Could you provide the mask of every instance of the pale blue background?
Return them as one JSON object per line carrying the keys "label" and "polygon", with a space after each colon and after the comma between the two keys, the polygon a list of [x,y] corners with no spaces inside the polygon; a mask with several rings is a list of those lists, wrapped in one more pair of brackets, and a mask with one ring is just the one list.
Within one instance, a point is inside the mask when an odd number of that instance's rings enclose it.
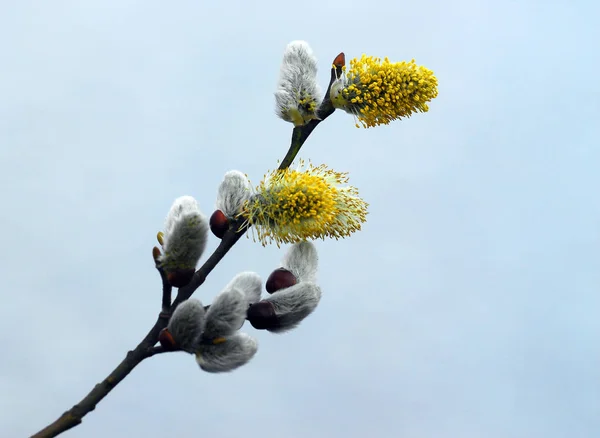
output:
{"label": "pale blue background", "polygon": [[[292,127],[274,116],[273,95],[283,48],[292,39],[307,39],[319,58],[321,84],[326,85],[332,58],[343,50],[349,59],[364,52],[398,61],[414,59],[437,73],[440,93],[428,113],[372,130],[355,129],[351,116],[337,112],[314,132],[300,155],[349,174],[371,208],[364,230],[346,240],[319,242],[323,299],[317,311],[295,331],[279,337],[245,328],[260,339],[259,353],[249,365],[227,376],[202,373],[190,355],[163,355],[143,363],[67,437],[178,437],[182,436],[287,438],[388,437],[427,438],[592,438],[600,434],[600,156],[599,5],[591,1],[397,1],[211,2],[187,1],[1,1],[0,5],[0,201],[2,303],[0,310],[0,436],[8,438],[31,435],[77,401],[116,365],[154,322],[160,303],[160,282],[150,257],[154,239],[175,196],[194,195],[208,215],[213,209],[217,186],[226,170],[241,169],[256,183],[286,152]],[[243,239],[196,295],[206,302],[239,271],[254,270],[266,277],[284,252]]]}

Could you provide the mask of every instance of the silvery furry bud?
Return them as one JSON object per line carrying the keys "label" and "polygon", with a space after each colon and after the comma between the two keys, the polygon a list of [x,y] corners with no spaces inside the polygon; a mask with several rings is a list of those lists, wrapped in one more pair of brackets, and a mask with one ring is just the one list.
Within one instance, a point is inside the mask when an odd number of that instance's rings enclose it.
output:
{"label": "silvery furry bud", "polygon": [[231,287],[227,286],[215,299],[206,313],[206,322],[202,338],[211,339],[228,336],[232,334],[242,326],[245,320],[248,303],[246,296],[241,290],[236,287]]}
{"label": "silvery furry bud", "polygon": [[321,100],[321,94],[317,79],[317,61],[309,45],[304,41],[293,41],[287,45],[283,57],[277,91],[275,92],[276,108],[277,115],[284,120],[292,123],[296,126],[303,126],[311,120],[318,118],[316,112]]}
{"label": "silvery furry bud", "polygon": [[166,219],[163,240],[163,253],[159,258],[159,262],[164,270],[168,273],[180,270],[186,271],[195,269],[196,265],[202,254],[206,245],[208,229],[208,223],[206,218],[201,212],[195,199],[189,196],[184,196],[176,199]]}
{"label": "silvery furry bud", "polygon": [[167,328],[172,337],[181,349],[188,352],[193,353],[200,342],[205,316],[205,311],[201,302],[196,299],[190,298],[177,306],[171,317]]}
{"label": "silvery furry bud", "polygon": [[205,371],[214,373],[231,371],[247,363],[256,353],[258,346],[256,340],[244,333],[239,333],[223,339],[219,339],[219,343],[203,343],[196,352],[196,360],[199,366]]}
{"label": "silvery furry bud", "polygon": [[318,255],[314,244],[308,241],[304,241],[291,246],[286,253],[282,261],[282,267],[288,270],[297,278],[299,282],[308,281],[315,282],[318,268]]}
{"label": "silvery furry bud", "polygon": [[232,288],[236,288],[242,291],[246,297],[248,305],[250,305],[260,301],[262,286],[262,282],[259,274],[252,272],[242,272],[235,276],[226,287],[226,289]]}
{"label": "silvery furry bud", "polygon": [[252,196],[252,187],[246,175],[236,170],[233,170],[226,173],[223,180],[219,185],[216,204],[216,208],[222,212],[228,220],[235,219],[241,211],[245,203]]}
{"label": "silvery furry bud", "polygon": [[277,292],[262,301],[270,302],[273,306],[278,319],[278,326],[271,328],[266,329],[273,332],[283,332],[294,328],[316,308],[321,298],[321,289],[315,283],[307,282],[302,282],[295,285]]}

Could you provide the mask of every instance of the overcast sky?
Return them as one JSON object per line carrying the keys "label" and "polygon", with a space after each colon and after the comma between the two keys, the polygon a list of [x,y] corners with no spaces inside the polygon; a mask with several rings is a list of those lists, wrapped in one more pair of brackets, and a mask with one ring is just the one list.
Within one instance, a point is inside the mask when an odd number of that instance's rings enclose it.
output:
{"label": "overcast sky", "polygon": [[[0,308],[0,436],[8,438],[31,435],[73,405],[110,372],[153,324],[160,306],[160,280],[150,254],[172,201],[183,194],[196,197],[206,214],[212,213],[218,183],[229,169],[247,172],[255,184],[287,152],[292,126],[274,117],[274,91],[283,49],[290,40],[307,39],[319,59],[319,80],[325,88],[332,59],[342,50],[348,59],[365,53],[397,61],[413,59],[436,72],[440,93],[428,113],[373,129],[356,129],[350,116],[339,111],[317,128],[300,156],[345,172],[371,207],[364,229],[347,240],[318,242],[323,299],[316,312],[291,334],[275,335],[243,327],[260,341],[258,355],[246,366],[226,376],[203,373],[187,354],[160,355],[143,363],[67,436],[91,438],[184,436],[286,438],[388,437],[427,438],[592,438],[600,431],[600,107],[598,2],[586,1],[305,1],[300,3],[231,1],[6,1],[0,2],[0,201],[2,304]],[[243,238],[195,295],[206,303],[238,272],[251,269],[266,278],[284,253]],[[219,243],[211,237],[209,251]]]}

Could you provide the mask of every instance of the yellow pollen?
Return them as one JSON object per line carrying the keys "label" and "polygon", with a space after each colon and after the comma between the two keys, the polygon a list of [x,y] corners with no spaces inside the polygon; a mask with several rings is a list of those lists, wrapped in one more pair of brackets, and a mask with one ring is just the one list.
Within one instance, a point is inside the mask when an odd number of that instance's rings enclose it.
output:
{"label": "yellow pollen", "polygon": [[342,186],[348,181],[347,174],[332,171],[324,165],[316,166],[310,165],[305,169],[301,169],[305,163],[301,163],[298,170],[288,169],[271,173],[261,183],[257,189],[257,195],[246,206],[244,214],[249,223],[254,225],[260,241],[264,244],[274,241],[278,244],[283,243],[294,243],[309,239],[331,237],[337,238],[346,236],[359,229],[362,222],[366,220],[367,204],[359,198],[357,190],[350,186]]}
{"label": "yellow pollen", "polygon": [[405,117],[409,117],[415,112],[427,112],[429,108],[427,103],[438,95],[437,86],[438,82],[432,71],[422,66],[417,66],[414,59],[409,62],[391,63],[387,57],[382,59],[370,56],[363,55],[360,59],[355,58],[350,61],[350,67],[346,74],[345,85],[336,101],[345,110],[355,115],[362,126],[366,128],[388,123],[391,121]]}

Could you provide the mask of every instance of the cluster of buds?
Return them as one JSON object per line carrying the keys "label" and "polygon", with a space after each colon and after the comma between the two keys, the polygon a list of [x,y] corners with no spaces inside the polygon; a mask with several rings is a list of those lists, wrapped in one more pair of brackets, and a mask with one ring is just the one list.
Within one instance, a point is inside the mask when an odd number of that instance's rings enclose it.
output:
{"label": "cluster of buds", "polygon": [[205,371],[214,373],[231,371],[247,363],[257,352],[257,342],[247,334],[238,332],[246,319],[257,329],[265,329],[272,332],[279,333],[291,330],[316,309],[322,293],[319,287],[315,282],[318,264],[318,256],[314,245],[308,241],[293,245],[282,260],[281,267],[273,271],[265,284],[269,296],[261,300],[262,282],[258,274],[251,272],[240,273],[218,294],[211,305],[205,308],[199,300],[191,298],[182,303],[175,309],[167,327],[160,333],[159,340],[162,346],[169,351],[179,350],[194,354],[198,365]]}
{"label": "cluster of buds", "polygon": [[301,242],[290,247],[283,259],[280,267],[272,272],[266,283],[266,289],[270,296],[254,304],[248,309],[247,318],[254,328],[278,333],[290,330],[295,327],[305,318],[314,311],[320,301],[321,289],[316,283],[316,277],[318,265],[318,257],[317,252],[313,244],[309,242]]}
{"label": "cluster of buds", "polygon": [[238,332],[244,323],[248,307],[258,301],[261,293],[261,280],[258,275],[250,272],[244,272],[236,276],[216,297],[211,305],[206,309],[199,300],[191,298],[182,303],[175,309],[167,327],[160,333],[159,340],[165,349],[172,350],[181,350],[195,355],[198,365],[205,371],[214,373],[231,371],[247,363],[255,354],[257,350],[257,342],[247,334]]}

